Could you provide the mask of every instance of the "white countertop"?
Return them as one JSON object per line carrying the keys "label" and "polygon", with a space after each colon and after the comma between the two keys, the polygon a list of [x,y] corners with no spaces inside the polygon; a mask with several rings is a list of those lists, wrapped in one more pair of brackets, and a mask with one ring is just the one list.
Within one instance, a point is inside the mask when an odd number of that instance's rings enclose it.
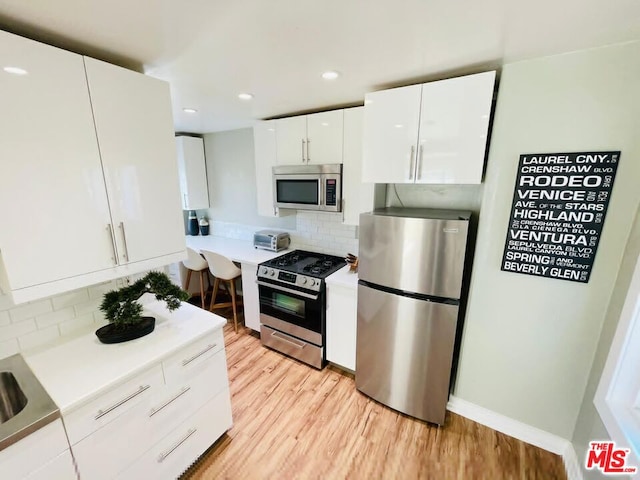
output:
{"label": "white countertop", "polygon": [[337,271],[326,278],[325,281],[327,284],[331,284],[343,286],[355,289],[357,288],[358,276],[357,272],[351,272],[348,264],[346,266]]}
{"label": "white countertop", "polygon": [[223,318],[184,302],[178,310],[169,313],[164,304],[152,298],[151,302],[145,304],[144,314],[156,317],[155,329],[151,334],[135,340],[117,344],[101,344],[93,332],[25,356],[26,361],[59,408],[63,415],[92,400],[111,387],[140,373],[152,365],[167,357],[185,345],[223,326],[227,321]]}
{"label": "white countertop", "polygon": [[203,250],[208,250],[225,256],[233,261],[255,265],[266,261],[291,251],[291,249],[283,250],[277,253],[261,249],[254,248],[252,241],[240,240],[225,237],[211,236],[187,236],[186,239],[187,246],[199,252]]}

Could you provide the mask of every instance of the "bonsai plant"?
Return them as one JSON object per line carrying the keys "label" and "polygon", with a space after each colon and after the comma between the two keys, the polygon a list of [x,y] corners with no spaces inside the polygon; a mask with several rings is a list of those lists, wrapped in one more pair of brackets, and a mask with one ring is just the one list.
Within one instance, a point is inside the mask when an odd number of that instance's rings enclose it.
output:
{"label": "bonsai plant", "polygon": [[189,298],[189,294],[172,283],[166,274],[152,271],[129,286],[116,290],[111,291],[105,294],[100,309],[110,323],[102,327],[95,332],[101,343],[118,343],[134,339],[151,333],[155,326],[155,318],[142,316],[143,306],[136,301],[145,293],[154,293],[156,299],[164,301],[169,311],[173,311],[180,307],[181,303]]}

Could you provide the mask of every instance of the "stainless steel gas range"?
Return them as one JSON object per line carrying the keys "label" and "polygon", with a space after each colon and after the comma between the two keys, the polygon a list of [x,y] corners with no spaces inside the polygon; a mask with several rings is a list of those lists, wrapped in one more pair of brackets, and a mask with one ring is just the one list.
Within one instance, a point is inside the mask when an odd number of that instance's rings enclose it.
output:
{"label": "stainless steel gas range", "polygon": [[325,319],[326,295],[325,278],[346,265],[345,259],[339,257],[301,250],[291,252],[258,265],[258,283],[260,302],[261,336],[262,344],[320,369],[325,366]]}

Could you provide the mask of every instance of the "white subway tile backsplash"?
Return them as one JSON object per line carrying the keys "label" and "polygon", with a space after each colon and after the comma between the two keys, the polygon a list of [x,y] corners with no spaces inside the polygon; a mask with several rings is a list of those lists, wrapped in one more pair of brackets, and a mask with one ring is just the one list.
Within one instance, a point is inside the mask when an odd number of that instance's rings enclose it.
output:
{"label": "white subway tile backsplash", "polygon": [[76,290],[68,293],[62,294],[56,297],[52,298],[52,301],[54,310],[60,310],[67,307],[89,300],[89,293],[87,289]]}
{"label": "white subway tile backsplash", "polygon": [[17,323],[13,323],[7,326],[0,327],[0,342],[14,338],[16,338],[36,330],[37,329],[35,321],[36,320],[30,319]]}
{"label": "white subway tile backsplash", "polygon": [[92,312],[87,314],[59,324],[60,331],[62,335],[67,335],[74,332],[95,330],[97,329],[94,323],[94,317]]}
{"label": "white subway tile backsplash", "polygon": [[57,325],[55,325],[21,336],[18,340],[20,348],[22,351],[41,346],[51,342],[60,337],[60,332]]}
{"label": "white subway tile backsplash", "polygon": [[41,315],[35,317],[36,323],[39,329],[44,329],[49,327],[55,325],[73,318],[76,316],[75,312],[74,307],[70,306],[60,310]]}
{"label": "white subway tile backsplash", "polygon": [[99,308],[104,293],[124,285],[122,278],[114,281],[99,284],[86,288],[64,293],[50,298],[15,306],[9,295],[0,295],[0,359],[24,350],[35,348],[50,342],[60,336],[78,332],[82,330],[89,331],[95,330],[107,322]]}
{"label": "white subway tile backsplash", "polygon": [[32,302],[12,308],[9,312],[12,322],[17,323],[44,313],[51,312],[53,309],[52,303],[50,299],[45,299]]}
{"label": "white subway tile backsplash", "polygon": [[0,311],[8,310],[9,309],[15,306],[12,300],[10,295],[6,295],[0,294]]}
{"label": "white subway tile backsplash", "polygon": [[99,299],[101,300],[105,293],[117,289],[118,287],[115,281],[111,281],[99,284],[98,284],[88,288],[89,294],[90,299]]}
{"label": "white subway tile backsplash", "polygon": [[13,339],[6,341],[0,343],[0,359],[6,357],[16,354],[20,351],[19,345],[17,339],[13,338]]}
{"label": "white subway tile backsplash", "polygon": [[94,311],[98,310],[100,305],[102,302],[102,297],[95,299],[75,305],[74,307],[76,315],[79,317],[89,313],[93,313]]}

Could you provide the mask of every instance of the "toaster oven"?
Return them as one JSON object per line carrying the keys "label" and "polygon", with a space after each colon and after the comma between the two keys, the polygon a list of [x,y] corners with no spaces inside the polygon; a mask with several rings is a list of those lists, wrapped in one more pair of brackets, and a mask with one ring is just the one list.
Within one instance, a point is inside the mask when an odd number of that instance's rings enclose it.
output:
{"label": "toaster oven", "polygon": [[254,248],[258,248],[275,252],[283,250],[289,247],[290,243],[290,238],[289,233],[271,230],[263,230],[254,233],[254,237],[253,242]]}

